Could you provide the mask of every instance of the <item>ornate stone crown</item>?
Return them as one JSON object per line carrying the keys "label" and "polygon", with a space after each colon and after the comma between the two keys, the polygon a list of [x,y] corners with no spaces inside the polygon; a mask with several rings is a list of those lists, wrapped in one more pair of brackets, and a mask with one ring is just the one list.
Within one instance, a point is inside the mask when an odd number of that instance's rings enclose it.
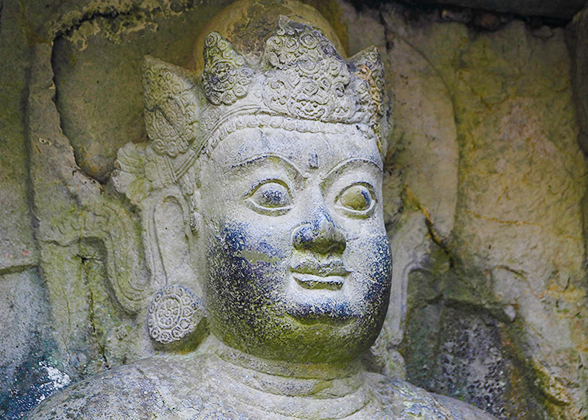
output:
{"label": "ornate stone crown", "polygon": [[[139,160],[152,161],[155,165],[144,164],[145,179],[150,183],[138,189],[162,187],[179,181],[190,169],[200,154],[207,154],[226,135],[241,128],[267,126],[303,132],[347,132],[351,129],[377,141],[380,151],[384,153],[380,131],[384,85],[383,67],[377,50],[373,47],[363,51],[346,61],[338,55],[333,44],[317,29],[281,16],[272,35],[266,42],[261,61],[253,69],[229,42],[216,32],[210,33],[205,40],[204,55],[205,66],[200,81],[197,75],[180,68],[149,57],[145,58],[143,82],[146,125],[150,141],[149,146],[128,145],[119,151],[118,165],[121,170],[113,178],[118,190],[129,194],[130,178],[123,173],[137,173]],[[138,202],[137,188],[131,188],[131,201]]]}

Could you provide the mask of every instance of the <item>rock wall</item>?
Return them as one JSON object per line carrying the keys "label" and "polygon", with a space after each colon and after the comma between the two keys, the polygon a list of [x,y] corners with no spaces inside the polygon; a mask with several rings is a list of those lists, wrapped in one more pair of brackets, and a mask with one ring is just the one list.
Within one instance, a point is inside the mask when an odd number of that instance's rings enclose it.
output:
{"label": "rock wall", "polygon": [[[569,19],[582,9],[585,4],[584,0],[560,0],[556,1],[542,0],[518,0],[507,2],[496,0],[441,0],[436,3],[444,4],[450,6],[460,6],[465,8],[482,9],[496,12],[516,14],[523,16],[539,16],[557,19]],[[422,1],[423,4],[432,3],[427,1]],[[416,0],[418,3],[422,0]]]}
{"label": "rock wall", "polygon": [[[374,43],[381,50],[393,104],[394,129],[388,142],[386,208],[394,259],[394,290],[385,329],[374,350],[378,368],[433,391],[463,399],[505,419],[588,419],[587,336],[584,216],[587,164],[577,138],[583,129],[584,14],[577,16],[566,46],[565,27],[529,25],[524,19],[500,18],[494,31],[484,31],[462,20],[458,12],[434,8],[420,9],[391,3],[360,7],[348,1],[310,1],[333,25],[350,55]],[[0,311],[5,339],[0,342],[0,416],[16,420],[45,397],[81,378],[155,352],[144,326],[144,311],[120,300],[120,281],[139,282],[147,276],[139,244],[140,227],[132,206],[113,193],[108,183],[117,149],[129,141],[145,139],[140,85],[142,56],[149,54],[180,66],[191,66],[193,46],[209,18],[231,1],[152,0],[36,2],[7,0],[1,9],[0,24],[0,65],[0,135],[5,152],[0,157],[0,199],[4,213],[0,220]],[[124,250],[115,247],[126,240]]]}
{"label": "rock wall", "polygon": [[586,327],[583,216],[586,162],[577,142],[578,131],[569,72],[571,64],[562,28],[531,28],[520,20],[510,21],[494,32],[479,32],[458,23],[442,22],[442,13],[428,13],[415,17],[398,5],[356,13],[348,8],[349,31],[366,35],[350,38],[352,52],[374,42],[387,53],[388,75],[395,90],[395,126],[390,153],[391,184],[403,198],[400,214],[390,233],[395,252],[395,276],[407,276],[395,284],[407,284],[408,305],[404,338],[399,347],[405,359],[408,379],[426,388],[467,400],[502,418],[586,418]]}

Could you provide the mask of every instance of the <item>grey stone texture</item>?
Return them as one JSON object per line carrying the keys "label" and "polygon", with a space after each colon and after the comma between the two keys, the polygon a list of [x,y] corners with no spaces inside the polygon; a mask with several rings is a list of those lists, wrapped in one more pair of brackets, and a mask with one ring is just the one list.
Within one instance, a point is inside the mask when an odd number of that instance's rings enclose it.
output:
{"label": "grey stone texture", "polygon": [[[578,14],[571,27],[571,59],[564,41],[565,28],[531,28],[519,19],[503,24],[496,32],[477,32],[461,23],[444,21],[437,15],[413,14],[397,3],[359,11],[347,2],[324,2],[321,11],[334,24],[350,55],[372,44],[379,46],[386,69],[387,85],[394,97],[394,129],[390,138],[386,165],[385,208],[394,261],[392,302],[384,330],[373,352],[375,368],[406,378],[415,385],[470,402],[502,419],[584,419],[588,414],[586,366],[587,323],[585,269],[584,197],[586,189],[585,134],[585,13]],[[130,205],[111,190],[109,180],[117,150],[130,141],[146,140],[140,82],[143,56],[148,54],[180,66],[191,66],[193,47],[207,21],[229,1],[90,1],[42,2],[5,0],[0,17],[0,137],[4,152],[0,157],[0,289],[0,312],[6,332],[0,346],[0,417],[18,418],[47,396],[66,385],[161,350],[148,337],[144,314],[119,305],[112,275],[132,272],[137,282],[148,275],[139,253],[140,224]],[[465,6],[515,13],[569,18],[581,5],[534,2],[469,3]],[[115,260],[116,232],[135,238]],[[33,102],[37,105],[38,114],[29,113]]]}
{"label": "grey stone texture", "polygon": [[583,47],[583,43],[588,33],[588,28],[587,21],[588,11],[585,9],[576,15],[568,28],[568,45],[573,59],[571,69],[571,73],[574,86],[573,96],[575,100],[579,130],[578,140],[585,153],[588,151],[588,106],[587,83],[586,64],[588,61],[588,53]]}
{"label": "grey stone texture", "polygon": [[5,275],[0,283],[1,306],[3,310],[0,331],[2,342],[0,349],[0,403],[3,419],[21,418],[22,413],[29,411],[44,399],[70,383],[70,378],[56,366],[55,361],[51,358],[54,344],[49,326],[45,321],[49,315],[49,307],[38,270],[29,270]]}
{"label": "grey stone texture", "polygon": [[[387,51],[387,75],[395,89],[395,127],[390,144],[391,192],[401,188],[403,201],[396,225],[391,230],[395,277],[401,271],[409,288],[406,331],[399,350],[405,357],[407,377],[421,386],[485,406],[499,418],[585,418],[586,379],[584,345],[586,341],[584,247],[582,219],[586,161],[576,141],[578,132],[569,73],[571,62],[564,41],[564,30],[551,28],[538,32],[516,19],[497,32],[475,32],[458,23],[434,24],[436,14],[407,22],[404,8],[392,7],[358,13],[348,7],[349,30],[366,36],[350,37],[351,53],[372,42]],[[438,377],[443,383],[426,382]]]}
{"label": "grey stone texture", "polygon": [[[149,295],[149,336],[163,345],[210,331],[203,344],[183,355],[151,356],[78,384],[40,404],[29,418],[95,417],[162,418],[226,417],[259,418],[357,419],[427,417],[441,419],[492,419],[483,411],[447,397],[439,397],[384,375],[368,374],[361,361],[375,341],[386,316],[391,282],[391,256],[384,218],[382,191],[383,163],[386,147],[381,121],[385,96],[383,64],[373,46],[343,62],[332,43],[318,30],[280,15],[264,24],[276,27],[262,46],[260,61],[248,61],[218,32],[206,36],[201,84],[187,70],[147,57],[143,66],[143,95],[148,142],[129,143],[118,151],[111,185],[140,211],[141,243],[149,270],[147,281],[127,276],[123,269],[137,270],[126,250],[133,231],[111,232],[127,209],[117,206],[97,184],[70,176],[71,151],[64,136],[48,124],[38,125],[44,115],[56,116],[55,107],[48,99],[50,85],[44,59],[49,49],[36,47],[37,61],[32,70],[28,110],[31,138],[51,138],[38,153],[33,152],[34,172],[64,169],[57,175],[68,184],[71,196],[90,215],[82,216],[75,234],[66,223],[58,230],[41,226],[44,267],[58,267],[67,255],[58,255],[50,242],[71,246],[90,239],[104,246],[104,254],[86,255],[86,259],[107,261],[106,267],[89,268],[85,282],[63,281],[46,269],[50,298],[78,306],[55,317],[68,319],[62,354],[72,356],[72,331],[83,332],[86,312],[95,333],[108,325],[97,310],[117,316],[115,308],[103,307],[97,285],[108,274],[116,302],[129,313],[137,313],[140,324]],[[70,287],[89,288],[89,301],[68,298]],[[269,16],[261,11],[251,14],[250,26]],[[236,3],[251,10],[263,5],[262,1]],[[43,179],[34,176],[33,184],[50,190]],[[290,2],[299,13],[303,6]]]}
{"label": "grey stone texture", "polygon": [[380,374],[364,372],[356,368],[342,378],[322,365],[289,363],[285,364],[254,358],[223,345],[212,337],[199,349],[187,355],[163,355],[141,360],[76,384],[56,396],[50,402],[54,405],[42,404],[32,413],[31,418],[42,420],[60,420],[80,416],[84,418],[108,419],[115,415],[131,419],[153,418],[172,419],[201,419],[212,418],[235,419],[324,419],[343,418],[353,420],[384,419],[492,420],[493,417],[458,400],[434,395],[398,379],[390,379]]}
{"label": "grey stone texture", "polygon": [[[444,4],[469,8],[484,9],[490,11],[504,13],[511,13],[526,16],[540,16],[568,20],[583,8],[586,3],[584,0],[559,0],[555,1],[545,0],[518,0],[507,2],[500,0],[441,0],[434,2]],[[419,2],[432,4],[433,2],[424,0],[415,0]]]}
{"label": "grey stone texture", "polygon": [[0,12],[0,35],[8,41],[0,43],[0,56],[5,58],[0,62],[0,101],[2,108],[0,122],[0,144],[4,151],[0,158],[0,206],[1,210],[0,225],[0,273],[22,270],[24,266],[30,268],[36,265],[37,255],[33,234],[30,209],[30,191],[28,183],[27,156],[25,138],[24,106],[27,89],[27,76],[30,63],[30,51],[26,31],[22,29],[28,24],[23,17],[21,7],[16,3],[4,4]]}

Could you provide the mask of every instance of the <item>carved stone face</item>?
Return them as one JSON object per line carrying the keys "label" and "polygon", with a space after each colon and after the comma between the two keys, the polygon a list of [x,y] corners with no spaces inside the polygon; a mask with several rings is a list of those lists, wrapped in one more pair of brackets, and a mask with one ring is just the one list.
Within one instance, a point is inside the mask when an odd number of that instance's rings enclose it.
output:
{"label": "carved stone face", "polygon": [[203,163],[200,211],[205,218],[203,239],[207,244],[207,276],[205,290],[211,331],[228,345],[261,357],[300,362],[344,362],[358,357],[372,345],[379,332],[386,313],[389,296],[391,264],[389,244],[383,221],[382,204],[382,162],[375,142],[361,135],[350,125],[347,134],[300,133],[278,129],[243,129],[226,136]]}

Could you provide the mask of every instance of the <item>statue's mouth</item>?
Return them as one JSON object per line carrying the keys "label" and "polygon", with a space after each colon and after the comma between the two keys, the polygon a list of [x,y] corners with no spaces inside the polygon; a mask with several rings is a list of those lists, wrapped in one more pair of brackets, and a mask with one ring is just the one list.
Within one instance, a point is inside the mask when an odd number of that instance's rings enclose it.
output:
{"label": "statue's mouth", "polygon": [[314,289],[339,290],[342,288],[344,281],[343,277],[339,276],[326,276],[326,277],[307,274],[293,273],[293,277],[300,286],[306,289]]}
{"label": "statue's mouth", "polygon": [[344,277],[350,273],[345,267],[341,260],[335,259],[322,264],[317,261],[311,260],[303,260],[291,265],[290,271],[291,271],[294,279],[302,288],[309,289],[314,289],[339,290],[343,287],[344,281]]}
{"label": "statue's mouth", "polygon": [[289,306],[287,313],[302,324],[344,324],[358,317],[358,313],[354,297],[348,295],[350,286],[349,281],[355,273],[347,269],[339,256],[331,255],[320,259],[313,255],[306,254],[304,255],[295,255],[290,262],[290,281],[288,291]]}

